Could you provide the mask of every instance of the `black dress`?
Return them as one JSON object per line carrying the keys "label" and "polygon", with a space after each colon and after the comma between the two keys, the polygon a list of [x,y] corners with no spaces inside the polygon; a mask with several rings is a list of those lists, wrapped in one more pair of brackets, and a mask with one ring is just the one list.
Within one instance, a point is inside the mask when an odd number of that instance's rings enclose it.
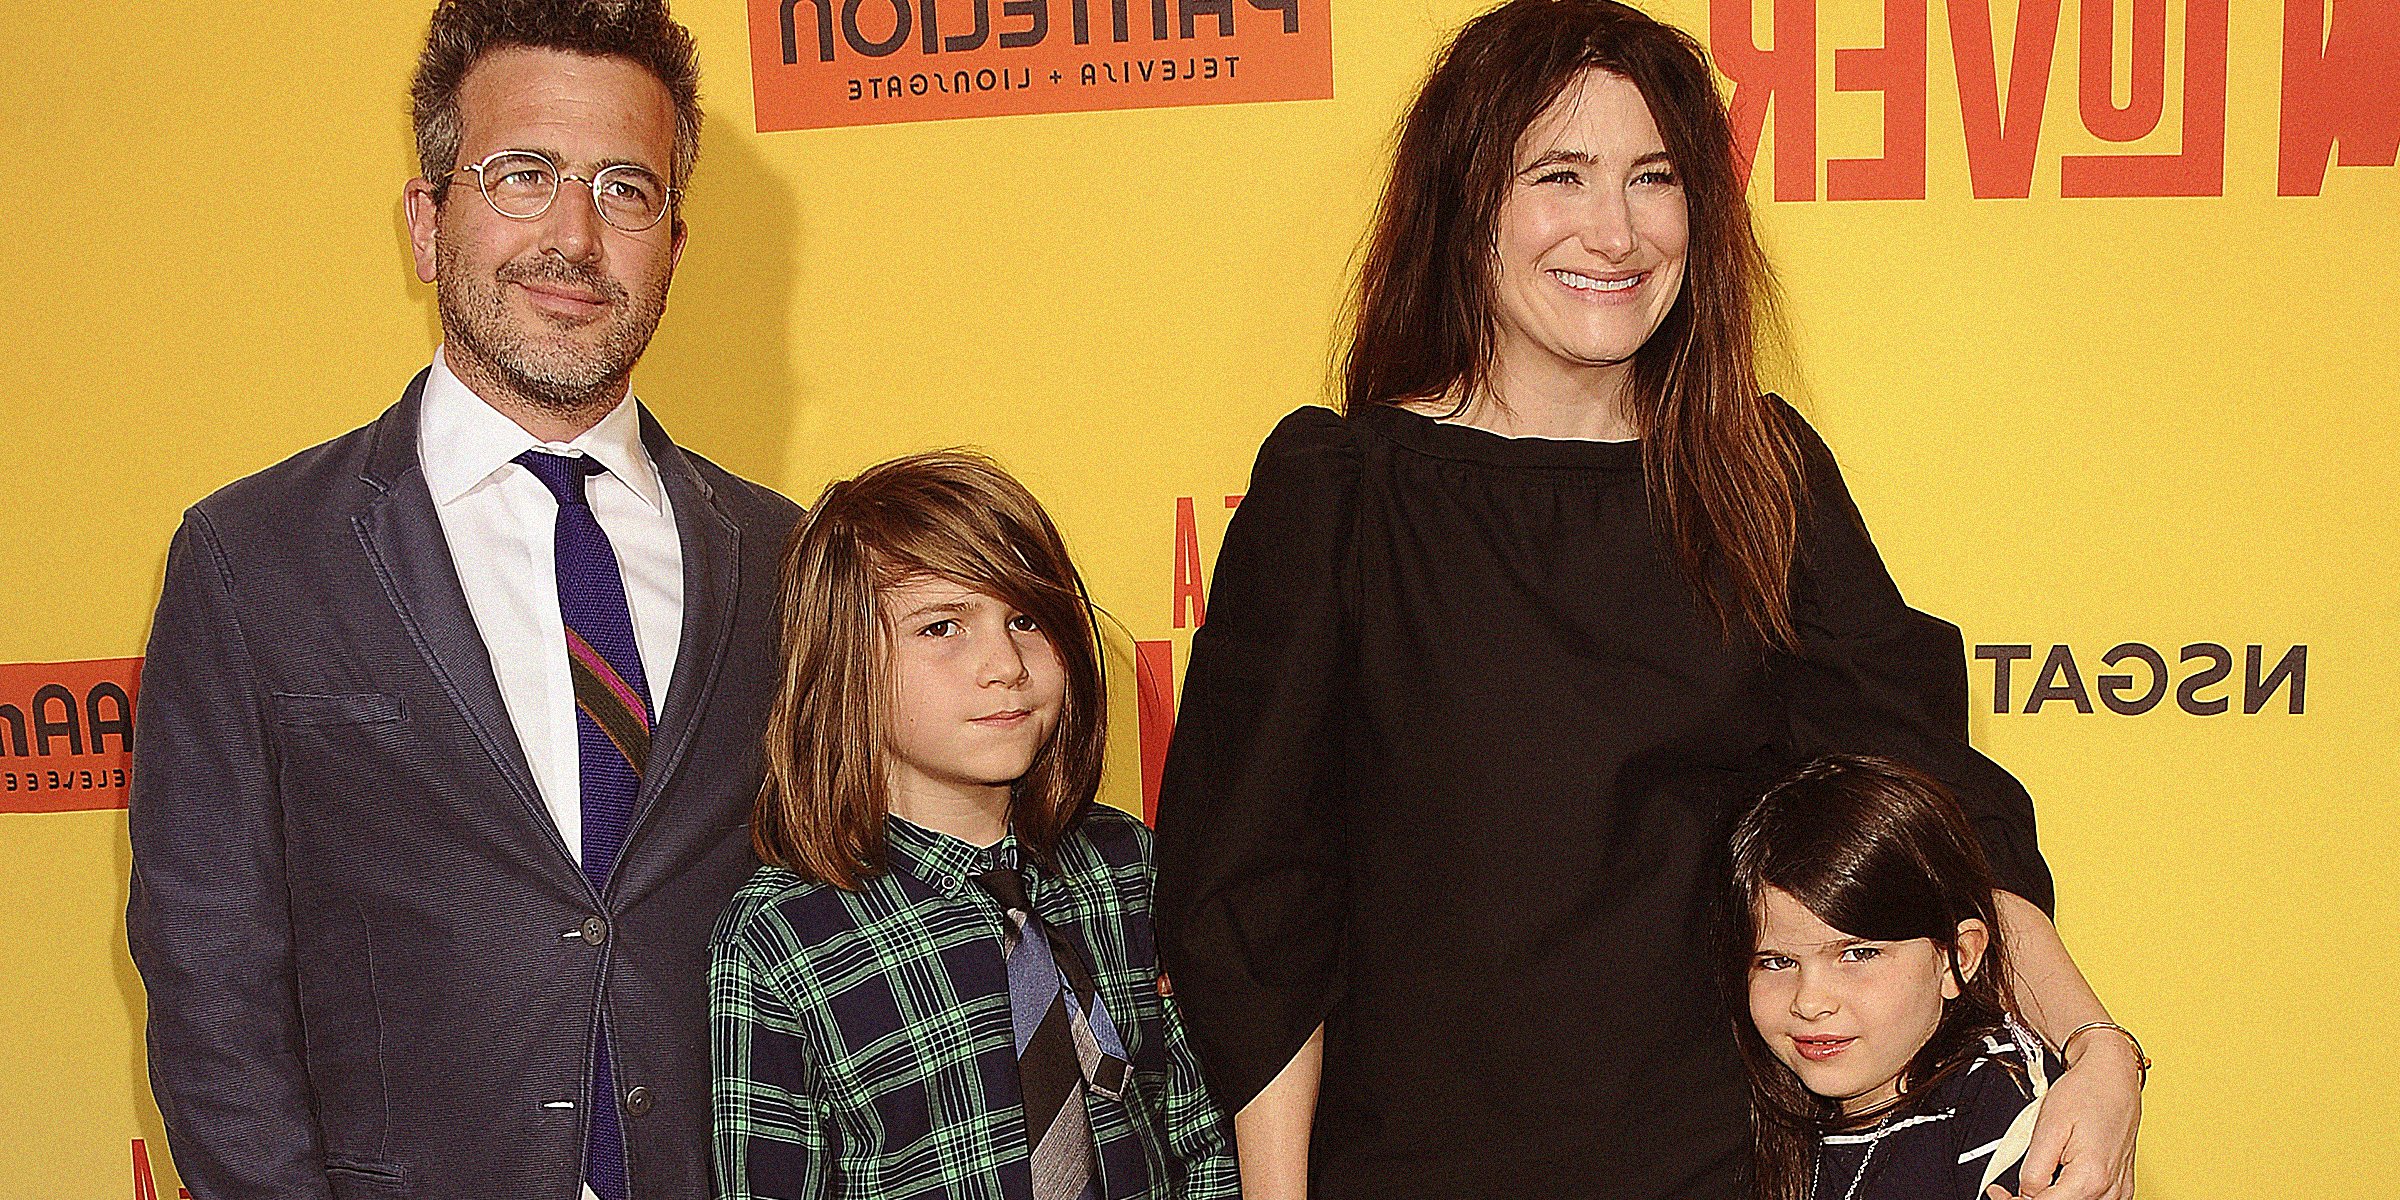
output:
{"label": "black dress", "polygon": [[1810,1176],[1807,1200],[1984,1200],[1987,1185],[1998,1184],[2014,1194],[2020,1190],[2020,1171],[2040,1102],[2058,1068],[2040,1038],[2014,1024],[1985,1038],[1979,1054],[1959,1070],[1922,1093],[1906,1096],[1893,1112],[1867,1127],[1822,1135]]}
{"label": "black dress", "polygon": [[2047,908],[2052,897],[2025,792],[1967,744],[1963,647],[1956,627],[1906,607],[1872,547],[1828,450],[1787,408],[1804,449],[1806,505],[1793,605],[1804,653],[1778,656],[1721,635],[1651,528],[1637,443],[1512,439],[1382,406],[1349,418],[1311,407],[1290,414],[1265,443],[1220,555],[1206,624],[1195,639],[1160,802],[1158,913],[1162,950],[1211,1085],[1231,1110],[1251,1100],[1322,1021],[1328,1030],[1310,1165],[1314,1197],[1734,1197],[1740,1189],[1746,1120],[1739,1062],[1709,968],[1710,910],[1727,833],[1746,801],[1778,770],[1828,751],[1892,754],[1946,780],[1961,794],[2005,887]]}

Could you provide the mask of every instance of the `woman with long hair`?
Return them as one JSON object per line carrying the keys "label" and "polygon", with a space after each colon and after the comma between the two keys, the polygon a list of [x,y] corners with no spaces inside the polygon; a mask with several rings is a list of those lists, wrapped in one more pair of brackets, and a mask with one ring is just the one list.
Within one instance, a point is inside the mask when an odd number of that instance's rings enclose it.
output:
{"label": "woman with long hair", "polygon": [[[1754,348],[1771,315],[1771,281],[1749,221],[1729,125],[1703,53],[1687,35],[1607,0],[1516,0],[1469,23],[1436,64],[1408,113],[1360,275],[1339,412],[1303,407],[1269,436],[1220,553],[1208,622],[1196,635],[1159,807],[1161,951],[1212,1087],[1233,1112],[1247,1195],[1733,1197],[1742,1190],[1746,1119],[1743,1075],[1709,966],[1708,914],[1733,819],[1766,780],[1823,753],[1883,753],[1937,776],[1966,806],[1995,872],[2028,1020],[2051,1038],[2106,1016],[2043,916],[2052,892],[2024,789],[1967,743],[1962,641],[1955,627],[1907,607],[1876,554],[1829,451],[1794,410],[1760,389]],[[2127,1195],[2139,1095],[2131,1046],[2089,1035],[2045,1107],[2028,1174],[2064,1160],[2058,1198]]]}

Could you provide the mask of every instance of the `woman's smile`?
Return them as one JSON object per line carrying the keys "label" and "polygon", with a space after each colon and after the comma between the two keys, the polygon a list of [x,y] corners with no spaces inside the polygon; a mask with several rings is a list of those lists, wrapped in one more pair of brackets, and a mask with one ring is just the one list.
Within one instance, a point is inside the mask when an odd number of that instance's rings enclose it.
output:
{"label": "woman's smile", "polygon": [[1568,289],[1594,298],[1627,295],[1636,290],[1650,276],[1648,271],[1607,271],[1581,272],[1563,268],[1553,268],[1548,272]]}

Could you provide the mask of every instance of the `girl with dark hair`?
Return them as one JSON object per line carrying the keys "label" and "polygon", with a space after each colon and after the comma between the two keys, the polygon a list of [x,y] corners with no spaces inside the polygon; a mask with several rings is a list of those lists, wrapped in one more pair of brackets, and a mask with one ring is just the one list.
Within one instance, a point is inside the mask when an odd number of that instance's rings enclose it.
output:
{"label": "girl with dark hair", "polygon": [[[1232,1111],[1249,1196],[1736,1197],[1744,1187],[1747,1122],[1739,1055],[1725,1035],[1704,937],[1728,831],[1758,784],[1824,752],[1878,752],[1921,764],[1961,797],[2004,890],[1997,921],[2018,951],[2029,1017],[2046,1032],[2105,1017],[2042,914],[2052,895],[2024,789],[1967,743],[1962,641],[1955,627],[1907,607],[1874,550],[1830,452],[1793,410],[1759,388],[1754,346],[1772,322],[1772,287],[1746,208],[1732,135],[1704,54],[1687,35],[1607,0],[1515,0],[1470,22],[1441,56],[1409,110],[1359,276],[1339,412],[1300,408],[1268,437],[1218,559],[1207,624],[1196,634],[1160,800],[1160,942],[1212,1087]],[[2130,1046],[2091,1036],[2053,1094],[2031,1163],[2068,1161],[2061,1200],[2124,1195],[2139,1104]]]}
{"label": "girl with dark hair", "polygon": [[1204,1091],[1175,1006],[1159,986],[1150,914],[1150,836],[1139,820],[1095,803],[1105,743],[1105,694],[1091,606],[1059,535],[1037,501],[993,462],[969,453],[904,456],[829,487],[791,538],[782,566],[783,672],[765,735],[766,780],[750,828],[763,866],[733,898],[710,946],[717,1196],[722,1200],[810,1197],[1227,1200],[1239,1193],[1225,1116]]}
{"label": "girl with dark hair", "polygon": [[1829,755],[1769,790],[1734,829],[1724,968],[1730,994],[1747,996],[1747,1013],[1733,1020],[1750,1081],[1754,1135],[1751,1154],[1754,1200],[1974,1200],[2013,1192],[2055,1064],[2040,1039],[2016,1021],[1993,880],[1966,817],[1937,782],[1888,759]]}

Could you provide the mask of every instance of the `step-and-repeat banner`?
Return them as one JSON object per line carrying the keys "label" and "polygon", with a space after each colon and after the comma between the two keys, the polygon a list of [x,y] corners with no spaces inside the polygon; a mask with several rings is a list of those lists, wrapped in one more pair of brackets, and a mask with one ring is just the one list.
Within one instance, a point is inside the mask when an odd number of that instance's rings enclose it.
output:
{"label": "step-and-repeat banner", "polygon": [[[1655,6],[1711,45],[1753,166],[1751,193],[1789,298],[1793,353],[1774,381],[1826,433],[1904,591],[1966,630],[1977,741],[2032,788],[2061,890],[2061,925],[2089,975],[2161,1062],[2147,1098],[2139,1190],[2150,1198],[2382,1196],[2400,1173],[2400,1090],[2380,1051],[2400,968],[2389,934],[2400,925],[2400,733],[2391,681],[2400,643],[2400,5],[2387,0],[1682,0]],[[1336,318],[1398,114],[1432,53],[1479,4],[1428,0],[682,0],[703,49],[708,125],[672,307],[636,387],[686,445],[804,500],[831,478],[905,450],[969,443],[995,452],[1052,506],[1110,616],[1117,718],[1108,801],[1148,806],[1216,550],[1261,436],[1291,407],[1327,399]],[[143,991],[124,950],[126,770],[147,623],[178,512],[215,487],[374,417],[435,346],[433,295],[410,274],[398,197],[414,166],[404,92],[428,6],[261,3],[219,8],[98,1],[10,7],[0,144],[11,231],[0,243],[0,293],[12,298],[0,431],[0,1196],[172,1198],[179,1192],[143,1074]]]}

